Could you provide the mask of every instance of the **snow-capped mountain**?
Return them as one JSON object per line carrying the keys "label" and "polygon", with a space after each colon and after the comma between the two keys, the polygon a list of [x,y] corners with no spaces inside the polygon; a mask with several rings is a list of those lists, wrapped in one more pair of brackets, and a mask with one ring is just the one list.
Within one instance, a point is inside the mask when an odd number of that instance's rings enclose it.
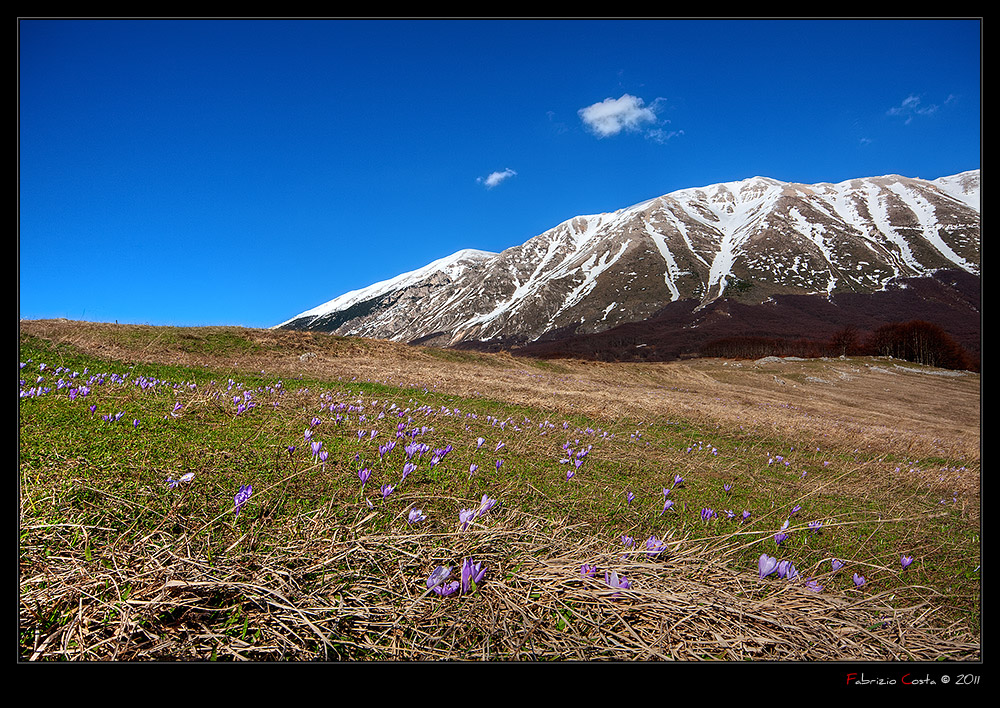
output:
{"label": "snow-capped mountain", "polygon": [[678,191],[610,213],[574,217],[519,245],[498,253],[464,250],[392,279],[341,295],[276,327],[445,345],[476,341],[529,342],[556,331],[579,334],[601,332],[624,323],[644,320],[674,301],[697,300],[699,309],[724,296],[752,305],[782,294],[872,293],[883,289],[890,280],[952,268],[980,275],[980,212],[979,169],[930,181],[893,175],[807,185],[760,177]]}

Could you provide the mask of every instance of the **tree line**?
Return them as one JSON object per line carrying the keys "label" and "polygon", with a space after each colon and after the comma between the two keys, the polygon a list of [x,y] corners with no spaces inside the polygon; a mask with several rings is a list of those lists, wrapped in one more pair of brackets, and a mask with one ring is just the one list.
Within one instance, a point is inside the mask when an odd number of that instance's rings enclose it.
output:
{"label": "tree line", "polygon": [[866,334],[851,325],[843,327],[826,340],[803,338],[794,339],[759,336],[733,336],[717,339],[707,343],[701,349],[701,356],[742,359],[753,359],[769,356],[814,358],[828,356],[886,356],[940,368],[979,371],[979,362],[939,326],[922,320],[912,320],[906,322],[885,324]]}

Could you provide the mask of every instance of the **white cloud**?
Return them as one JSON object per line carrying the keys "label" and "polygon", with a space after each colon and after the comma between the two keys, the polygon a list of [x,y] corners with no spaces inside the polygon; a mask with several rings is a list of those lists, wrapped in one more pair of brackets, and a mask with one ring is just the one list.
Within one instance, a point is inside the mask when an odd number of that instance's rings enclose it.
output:
{"label": "white cloud", "polygon": [[494,171],[484,178],[483,177],[477,178],[477,182],[483,184],[489,189],[491,189],[510,177],[516,176],[516,172],[509,168],[507,168],[502,171]]}
{"label": "white cloud", "polygon": [[650,106],[646,106],[641,98],[629,94],[625,94],[617,99],[609,98],[581,109],[578,112],[585,125],[600,138],[616,135],[623,131],[637,131],[647,124],[657,124],[656,110]]}
{"label": "white cloud", "polygon": [[[934,104],[927,105],[922,103],[922,99],[918,96],[914,95],[910,95],[900,103],[900,105],[890,108],[887,112],[888,115],[905,117],[905,123],[909,124],[916,115],[929,115],[935,113],[939,107]],[[953,97],[949,96],[946,103],[951,101]]]}

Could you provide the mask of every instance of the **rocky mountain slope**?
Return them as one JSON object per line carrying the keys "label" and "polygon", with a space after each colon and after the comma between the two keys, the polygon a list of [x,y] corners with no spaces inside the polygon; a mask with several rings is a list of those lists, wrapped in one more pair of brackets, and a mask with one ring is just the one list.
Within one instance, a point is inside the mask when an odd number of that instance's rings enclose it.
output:
{"label": "rocky mountain slope", "polygon": [[674,192],[612,213],[574,217],[520,245],[495,253],[466,249],[410,273],[345,294],[294,317],[277,327],[441,345],[513,345],[606,332],[626,324],[646,321],[669,306],[686,310],[688,319],[723,298],[749,307],[790,295],[817,295],[828,300],[844,294],[874,294],[903,279],[949,270],[980,277],[979,170],[929,181],[894,175],[808,185],[760,177]]}

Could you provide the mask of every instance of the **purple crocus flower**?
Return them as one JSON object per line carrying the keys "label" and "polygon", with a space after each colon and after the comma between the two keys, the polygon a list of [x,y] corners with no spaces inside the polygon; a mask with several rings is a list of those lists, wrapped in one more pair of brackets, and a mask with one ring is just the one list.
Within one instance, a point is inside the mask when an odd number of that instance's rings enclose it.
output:
{"label": "purple crocus flower", "polygon": [[834,558],[831,561],[831,567],[834,572],[839,571],[844,565],[844,561]]}
{"label": "purple crocus flower", "polygon": [[666,550],[666,544],[655,537],[655,536],[651,536],[646,542],[647,555],[655,556]]}
{"label": "purple crocus flower", "polygon": [[777,571],[778,577],[790,580],[798,576],[798,572],[790,560],[783,560],[778,562]]}
{"label": "purple crocus flower", "polygon": [[778,563],[777,559],[766,554],[762,554],[759,559],[758,565],[760,578],[762,579],[776,571],[778,567]]}
{"label": "purple crocus flower", "polygon": [[476,515],[480,516],[488,512],[497,505],[497,500],[489,498],[485,493],[482,497],[480,507]]}
{"label": "purple crocus flower", "polygon": [[406,479],[407,476],[417,468],[413,463],[405,463],[403,467],[402,476],[401,481]]}
{"label": "purple crocus flower", "polygon": [[605,582],[609,587],[623,589],[631,589],[631,584],[625,576],[618,576],[617,572],[613,571],[610,574],[605,571]]}
{"label": "purple crocus flower", "polygon": [[358,475],[362,484],[363,488],[371,476],[371,469],[367,468],[363,468],[358,471]]}
{"label": "purple crocus flower", "polygon": [[810,590],[814,592],[820,592],[823,590],[823,586],[813,579],[809,578],[806,582],[806,587]]}
{"label": "purple crocus flower", "polygon": [[855,585],[859,588],[864,585],[866,581],[864,577],[856,573],[855,573],[852,578]]}
{"label": "purple crocus flower", "polygon": [[634,500],[634,496],[633,492],[629,491],[627,493],[626,499],[628,504],[630,504]]}
{"label": "purple crocus flower", "polygon": [[234,501],[237,517],[241,512],[242,508],[252,495],[252,485],[241,485],[241,486],[238,492],[234,497]]}
{"label": "purple crocus flower", "polygon": [[408,522],[411,524],[426,520],[427,516],[423,512],[422,510],[414,508],[415,509],[411,509],[408,515]]}
{"label": "purple crocus flower", "polygon": [[447,596],[452,594],[459,590],[460,586],[459,581],[456,580],[446,584],[439,585],[433,588],[434,592],[442,596]]}
{"label": "purple crocus flower", "polygon": [[912,564],[913,560],[912,556],[903,555],[901,558],[901,564],[904,571],[908,566]]}
{"label": "purple crocus flower", "polygon": [[438,589],[447,579],[451,575],[452,567],[438,566],[430,575],[427,580],[426,583],[428,589],[437,591],[441,594]]}
{"label": "purple crocus flower", "polygon": [[787,530],[789,522],[790,521],[786,520],[777,534],[774,535],[775,542],[779,545],[788,538],[788,534],[784,533]]}
{"label": "purple crocus flower", "polygon": [[596,575],[597,569],[596,565],[583,564],[581,568],[581,575],[584,577],[594,578]]}
{"label": "purple crocus flower", "polygon": [[395,488],[393,485],[383,484],[381,488],[381,493],[384,500],[393,492]]}
{"label": "purple crocus flower", "polygon": [[470,509],[464,509],[459,511],[459,518],[462,530],[466,529],[471,522],[476,518],[478,510]]}
{"label": "purple crocus flower", "polygon": [[470,558],[464,559],[461,571],[461,590],[464,595],[474,590],[476,586],[480,583],[486,572],[486,568],[482,567],[482,563],[473,563]]}

